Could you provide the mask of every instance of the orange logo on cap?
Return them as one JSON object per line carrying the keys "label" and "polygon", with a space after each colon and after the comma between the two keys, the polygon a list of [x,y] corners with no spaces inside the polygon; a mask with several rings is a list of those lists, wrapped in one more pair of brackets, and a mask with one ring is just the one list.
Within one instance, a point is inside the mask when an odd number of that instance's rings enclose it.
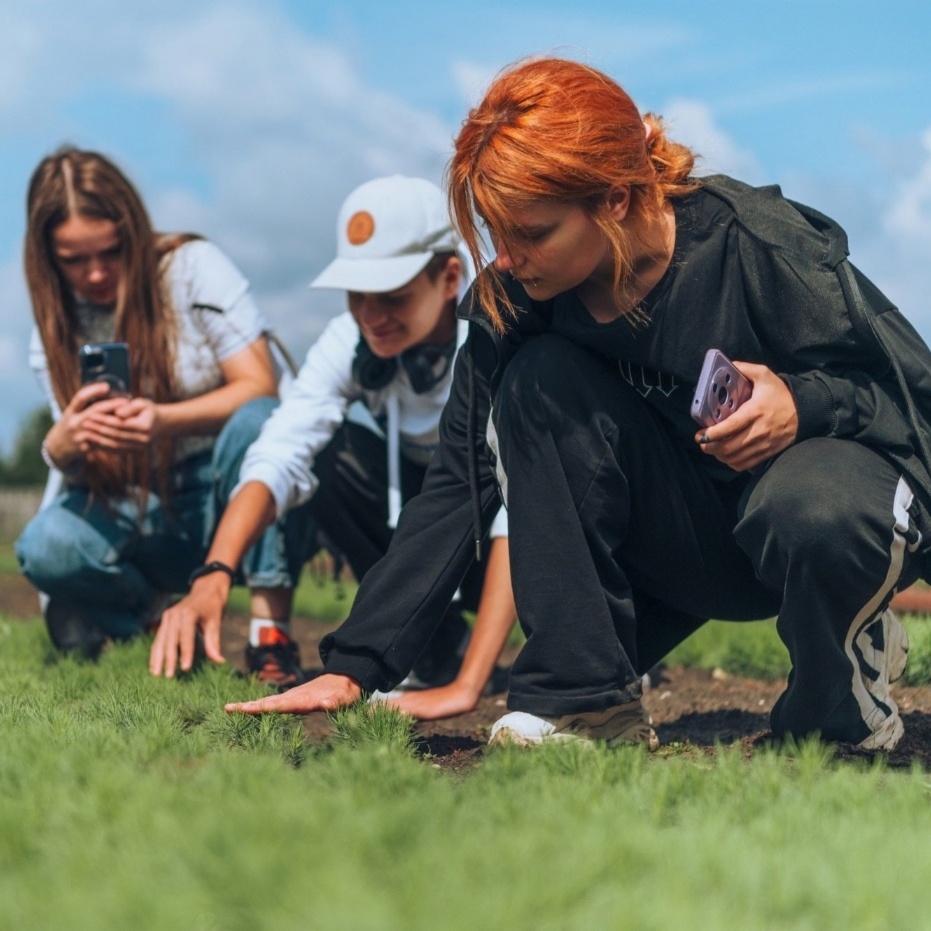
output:
{"label": "orange logo on cap", "polygon": [[375,229],[375,224],[374,219],[371,214],[366,211],[358,211],[349,220],[347,226],[347,238],[350,244],[356,246],[366,243],[372,236]]}

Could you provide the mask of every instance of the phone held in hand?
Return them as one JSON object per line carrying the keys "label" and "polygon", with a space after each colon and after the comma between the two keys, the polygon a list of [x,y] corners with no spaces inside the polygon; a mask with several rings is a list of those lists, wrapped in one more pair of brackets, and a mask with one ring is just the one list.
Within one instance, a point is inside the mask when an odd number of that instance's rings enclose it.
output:
{"label": "phone held in hand", "polygon": [[752,394],[752,382],[740,373],[724,353],[717,349],[712,348],[707,351],[692,402],[691,415],[702,426],[709,427],[724,420],[738,409]]}
{"label": "phone held in hand", "polygon": [[83,345],[79,351],[80,372],[82,384],[105,382],[110,386],[111,394],[131,394],[130,364],[128,343],[122,342],[103,342]]}

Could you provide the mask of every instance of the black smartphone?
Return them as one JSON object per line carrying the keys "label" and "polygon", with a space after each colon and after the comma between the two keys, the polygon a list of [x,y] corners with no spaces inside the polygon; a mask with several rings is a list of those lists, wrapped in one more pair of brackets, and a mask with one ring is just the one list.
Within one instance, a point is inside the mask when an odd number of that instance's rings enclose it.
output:
{"label": "black smartphone", "polygon": [[724,353],[717,349],[707,350],[692,403],[691,415],[701,426],[708,427],[724,420],[752,395],[752,382],[740,373]]}
{"label": "black smartphone", "polygon": [[80,348],[79,355],[81,382],[85,384],[102,381],[110,386],[111,394],[131,394],[130,360],[128,343],[123,342],[88,343]]}

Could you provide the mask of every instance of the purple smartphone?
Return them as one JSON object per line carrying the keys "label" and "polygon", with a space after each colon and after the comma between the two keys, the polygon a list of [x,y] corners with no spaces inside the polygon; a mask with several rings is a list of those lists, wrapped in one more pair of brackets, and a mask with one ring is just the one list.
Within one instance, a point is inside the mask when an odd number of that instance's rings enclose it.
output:
{"label": "purple smartphone", "polygon": [[709,349],[706,353],[691,407],[691,415],[700,425],[708,427],[724,420],[752,395],[752,383],[738,371],[731,361],[718,349]]}

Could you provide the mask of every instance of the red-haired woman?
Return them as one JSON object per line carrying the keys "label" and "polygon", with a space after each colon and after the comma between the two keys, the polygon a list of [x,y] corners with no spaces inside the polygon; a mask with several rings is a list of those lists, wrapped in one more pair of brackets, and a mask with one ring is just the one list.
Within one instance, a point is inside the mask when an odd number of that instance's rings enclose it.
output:
{"label": "red-haired woman", "polygon": [[[481,257],[480,222],[489,231],[496,254],[460,310],[471,322],[471,337],[460,358],[440,449],[421,495],[404,516],[390,553],[368,576],[347,623],[324,643],[327,675],[287,695],[233,709],[297,711],[332,707],[399,679],[438,618],[470,558],[469,523],[479,538],[486,530],[498,487],[508,507],[512,572],[518,613],[528,639],[512,671],[508,713],[494,727],[491,740],[530,743],[566,738],[657,744],[640,699],[639,675],[710,617],[739,620],[773,616],[794,665],[787,688],[771,712],[775,736],[816,733],[868,749],[893,749],[904,729],[889,686],[904,670],[908,640],[888,606],[893,593],[922,573],[931,505],[931,353],[878,290],[846,261],[846,236],[828,217],[784,199],[777,188],[753,188],[726,177],[695,178],[693,152],[669,139],[660,118],[642,115],[611,78],[580,63],[546,58],[520,63],[500,74],[458,135],[449,174],[451,206],[474,257]],[[752,383],[752,397],[728,419],[697,431],[689,413],[704,354],[711,346],[724,351]],[[385,638],[386,604],[397,635]]]}

